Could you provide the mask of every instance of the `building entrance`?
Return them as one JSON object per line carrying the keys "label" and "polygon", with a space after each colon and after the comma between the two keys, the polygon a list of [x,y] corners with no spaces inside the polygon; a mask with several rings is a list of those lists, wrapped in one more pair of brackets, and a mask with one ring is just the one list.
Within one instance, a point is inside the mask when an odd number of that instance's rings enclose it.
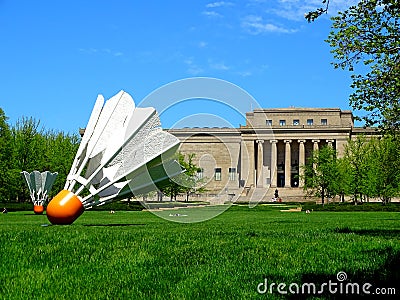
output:
{"label": "building entrance", "polygon": [[278,173],[277,184],[278,187],[284,187],[285,183],[285,177],[284,173]]}

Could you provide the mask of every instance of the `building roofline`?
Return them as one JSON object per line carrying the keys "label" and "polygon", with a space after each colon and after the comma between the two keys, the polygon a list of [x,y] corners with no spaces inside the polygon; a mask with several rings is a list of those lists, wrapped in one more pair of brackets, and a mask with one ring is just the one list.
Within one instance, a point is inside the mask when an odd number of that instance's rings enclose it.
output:
{"label": "building roofline", "polygon": [[240,130],[240,128],[227,127],[183,127],[185,128],[180,128],[162,129],[169,132],[173,132],[175,131],[180,132],[184,131],[201,132],[239,132]]}
{"label": "building roofline", "polygon": [[253,110],[254,113],[259,112],[293,112],[297,111],[306,112],[336,112],[349,113],[353,113],[349,110],[343,110],[339,108],[322,108],[302,107],[289,107],[285,108],[257,108]]}

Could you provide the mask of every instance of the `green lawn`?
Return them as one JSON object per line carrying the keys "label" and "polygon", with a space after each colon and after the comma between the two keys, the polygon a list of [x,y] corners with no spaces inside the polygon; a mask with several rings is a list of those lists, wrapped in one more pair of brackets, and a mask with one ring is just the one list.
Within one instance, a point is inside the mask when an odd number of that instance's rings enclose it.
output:
{"label": "green lawn", "polygon": [[[336,279],[336,274],[341,271],[346,272],[348,277],[346,282],[371,283],[375,287],[397,287],[400,280],[400,214],[396,212],[314,212],[307,214],[300,212],[280,212],[277,205],[261,205],[251,209],[245,206],[234,205],[229,210],[206,222],[196,223],[178,223],[165,220],[145,211],[108,213],[100,211],[87,211],[71,226],[50,226],[45,215],[35,215],[31,212],[16,212],[0,215],[0,299],[267,299],[283,297],[276,290],[271,294],[258,295],[257,286],[266,279],[270,282],[291,284],[309,282],[320,284]],[[178,218],[190,218],[203,210],[206,215],[219,208],[205,207],[177,211],[186,215]],[[338,297],[325,292],[320,298]],[[293,299],[298,299],[301,295],[291,295]]]}

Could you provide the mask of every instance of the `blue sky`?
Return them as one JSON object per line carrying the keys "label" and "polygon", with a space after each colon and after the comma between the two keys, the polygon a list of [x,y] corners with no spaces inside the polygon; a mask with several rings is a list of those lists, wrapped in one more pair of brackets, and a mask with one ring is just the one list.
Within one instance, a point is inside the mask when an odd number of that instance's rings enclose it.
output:
{"label": "blue sky", "polygon": [[[108,1],[0,0],[0,106],[5,112],[12,124],[21,116],[31,116],[39,120],[45,128],[73,132],[86,125],[97,95],[101,93],[107,99],[122,89],[130,93],[138,105],[148,94],[166,84],[189,77],[212,77],[228,81],[247,91],[261,107],[337,107],[349,110],[348,99],[350,92],[350,73],[335,69],[331,66],[332,58],[328,44],[324,42],[330,30],[331,21],[325,16],[310,24],[305,21],[303,14],[321,5],[320,0],[177,1],[150,1],[120,0]],[[201,115],[195,122],[184,124],[192,126],[221,125],[213,121],[219,118],[234,126],[245,123],[242,115],[226,111],[211,101],[197,100],[176,105],[161,114],[163,128],[181,126],[188,115]],[[330,9],[332,15],[355,1],[333,0]],[[247,111],[255,107],[249,103]]]}

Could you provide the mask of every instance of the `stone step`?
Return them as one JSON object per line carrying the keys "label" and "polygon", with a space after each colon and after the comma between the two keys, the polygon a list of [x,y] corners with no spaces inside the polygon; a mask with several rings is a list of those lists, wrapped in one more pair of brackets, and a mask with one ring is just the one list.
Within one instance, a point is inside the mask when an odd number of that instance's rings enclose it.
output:
{"label": "stone step", "polygon": [[[256,187],[251,189],[246,197],[239,197],[238,202],[243,200],[253,202],[268,202],[273,201],[275,194],[276,188],[260,188]],[[279,197],[281,200],[286,202],[291,201],[310,201],[308,200],[304,198],[305,194],[301,188],[277,188],[278,190]]]}

